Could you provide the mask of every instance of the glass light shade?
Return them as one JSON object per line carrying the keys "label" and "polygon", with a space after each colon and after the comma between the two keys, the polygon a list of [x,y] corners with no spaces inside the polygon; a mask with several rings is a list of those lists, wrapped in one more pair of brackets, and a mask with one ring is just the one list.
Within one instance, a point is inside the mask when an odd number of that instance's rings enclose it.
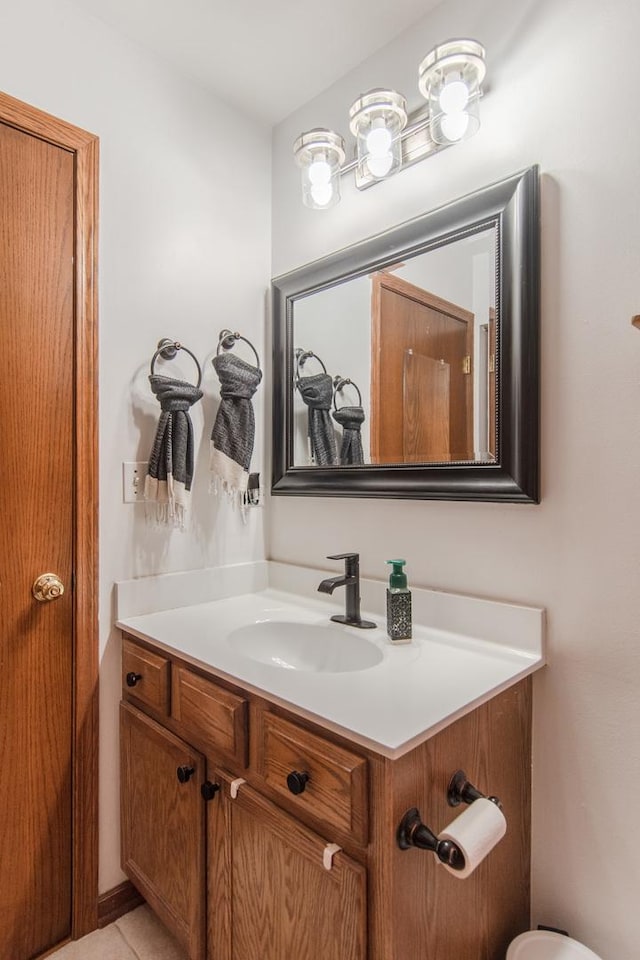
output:
{"label": "glass light shade", "polygon": [[432,139],[437,143],[446,144],[467,139],[475,134],[480,127],[479,101],[482,94],[481,86],[486,73],[485,52],[481,44],[473,40],[453,40],[435,47],[424,59],[419,68],[419,88],[428,103],[430,119],[430,131]]}
{"label": "glass light shade", "polygon": [[313,209],[328,209],[340,201],[340,169],[345,160],[344,142],[342,137],[333,131],[323,128],[315,128],[303,134],[295,141],[293,149],[296,162],[300,166],[303,203]]}
{"label": "glass light shade", "polygon": [[354,102],[350,109],[350,130],[356,138],[357,150],[358,173],[363,178],[384,179],[400,169],[402,162],[402,149],[401,134],[407,122],[406,101],[402,95],[393,90],[375,89],[363,95]]}

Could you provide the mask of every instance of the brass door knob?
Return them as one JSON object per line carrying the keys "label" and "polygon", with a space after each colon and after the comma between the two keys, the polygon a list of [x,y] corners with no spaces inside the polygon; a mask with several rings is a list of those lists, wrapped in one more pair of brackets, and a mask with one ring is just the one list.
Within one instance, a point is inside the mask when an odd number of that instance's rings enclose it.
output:
{"label": "brass door knob", "polygon": [[51,573],[47,573],[39,576],[34,582],[32,588],[32,593],[35,599],[40,602],[52,601],[62,596],[64,592],[64,585],[57,575]]}

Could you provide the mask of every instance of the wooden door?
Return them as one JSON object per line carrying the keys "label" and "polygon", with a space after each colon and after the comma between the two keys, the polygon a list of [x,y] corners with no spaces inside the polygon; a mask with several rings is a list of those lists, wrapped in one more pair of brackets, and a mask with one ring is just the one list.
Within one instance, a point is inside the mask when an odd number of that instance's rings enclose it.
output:
{"label": "wooden door", "polygon": [[205,772],[204,757],[184,742],[135,708],[123,703],[121,707],[121,834],[122,868],[156,913],[184,947],[191,960],[205,960],[205,862],[204,803],[200,791]]}
{"label": "wooden door", "polygon": [[[430,357],[416,354],[411,350],[406,350],[404,357],[403,386],[403,415],[401,421],[403,444],[403,462],[423,462],[446,461],[450,459],[451,439],[450,412],[451,408],[450,376],[450,365],[443,360],[435,360]],[[424,414],[425,410],[429,412],[428,418]]]}
{"label": "wooden door", "polygon": [[235,799],[230,798],[230,779],[218,771],[215,778],[224,788],[210,807],[209,880],[209,960],[365,960],[367,955],[366,934],[366,869],[340,851],[335,854],[329,870],[323,864],[327,841],[262,797],[247,784],[242,783]]}
{"label": "wooden door", "polygon": [[[73,550],[73,432],[74,403],[73,344],[74,154],[0,123],[0,336],[3,371],[0,382],[0,473],[2,477],[2,519],[0,537],[0,942],[11,960],[26,960],[68,936],[71,929],[72,782],[71,778],[73,642],[72,576]],[[37,575],[54,572],[66,587],[63,597],[37,603],[30,590]]]}
{"label": "wooden door", "polygon": [[[3,371],[0,381],[0,475],[3,483],[0,516],[0,956],[27,960],[70,936],[78,938],[97,926],[97,781],[97,334],[96,255],[98,141],[96,137],[0,92],[0,328]],[[30,591],[36,576],[54,572],[64,585],[64,594],[38,603]]]}
{"label": "wooden door", "polygon": [[[473,459],[473,413],[472,368],[474,315],[461,307],[434,295],[394,275],[379,272],[372,277],[372,335],[371,460],[376,464],[465,460]],[[425,376],[431,369],[437,376],[437,384],[423,384],[418,394],[408,394],[405,373],[416,375],[421,363]],[[448,390],[446,396],[442,392],[442,368],[448,366]],[[439,414],[444,403],[446,425]],[[448,437],[444,446],[441,438],[445,427]],[[407,366],[407,354],[413,359]]]}

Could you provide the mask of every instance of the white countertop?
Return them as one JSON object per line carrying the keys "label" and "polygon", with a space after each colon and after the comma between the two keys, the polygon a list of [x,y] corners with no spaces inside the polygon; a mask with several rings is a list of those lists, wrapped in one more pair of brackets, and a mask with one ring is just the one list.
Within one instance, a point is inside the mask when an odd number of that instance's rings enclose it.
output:
{"label": "white countertop", "polygon": [[[338,673],[288,669],[251,659],[235,649],[230,632],[247,624],[267,620],[329,625],[329,614],[340,611],[341,591],[337,591],[330,606],[326,598],[314,599],[271,588],[216,600],[118,619],[117,626],[134,636],[154,642],[163,649],[225,677],[299,714],[314,720],[387,757],[396,758],[540,667],[544,662],[542,639],[542,611],[461,597],[460,603],[486,604],[539,614],[539,645],[531,640],[532,630],[522,629],[529,637],[519,645],[517,636],[496,642],[456,632],[414,625],[412,642],[403,646],[389,643],[380,611],[362,614],[381,625],[370,631],[331,624],[332,628],[363,636],[378,648],[383,659],[368,669]],[[438,594],[440,606],[446,597],[455,605],[456,595]]]}

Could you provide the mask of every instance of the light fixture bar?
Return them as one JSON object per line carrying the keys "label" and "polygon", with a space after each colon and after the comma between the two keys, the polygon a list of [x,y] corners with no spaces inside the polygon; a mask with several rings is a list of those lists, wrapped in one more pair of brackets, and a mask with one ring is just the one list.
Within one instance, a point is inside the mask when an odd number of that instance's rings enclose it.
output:
{"label": "light fixture bar", "polygon": [[[402,145],[403,169],[418,162],[428,155],[442,151],[455,144],[454,143],[440,144],[434,142],[429,135],[430,118],[428,109],[420,109],[409,115],[408,122],[400,137]],[[358,159],[354,158],[342,164],[340,168],[340,176],[345,175],[358,168]],[[378,181],[373,176],[356,181],[357,189],[365,189]]]}
{"label": "light fixture bar", "polygon": [[[402,169],[419,162],[428,156],[443,151],[455,143],[436,143],[430,135],[431,116],[428,109],[422,108],[409,115],[407,125],[400,135],[400,139],[402,150]],[[361,172],[358,167],[357,158],[342,165],[340,169],[340,176],[355,170],[355,186],[361,191],[381,181]]]}
{"label": "light fixture bar", "polygon": [[419,65],[419,89],[428,104],[407,115],[405,96],[391,88],[373,88],[353,102],[349,111],[350,129],[356,140],[356,156],[345,163],[345,145],[341,135],[325,128],[316,128],[301,135],[294,144],[294,155],[301,170],[303,201],[307,206],[317,209],[327,208],[339,202],[341,177],[353,170],[356,189],[363,190],[430,156],[473,136],[480,126],[479,103],[486,71],[484,47],[475,40],[458,39],[447,41],[433,48]]}

